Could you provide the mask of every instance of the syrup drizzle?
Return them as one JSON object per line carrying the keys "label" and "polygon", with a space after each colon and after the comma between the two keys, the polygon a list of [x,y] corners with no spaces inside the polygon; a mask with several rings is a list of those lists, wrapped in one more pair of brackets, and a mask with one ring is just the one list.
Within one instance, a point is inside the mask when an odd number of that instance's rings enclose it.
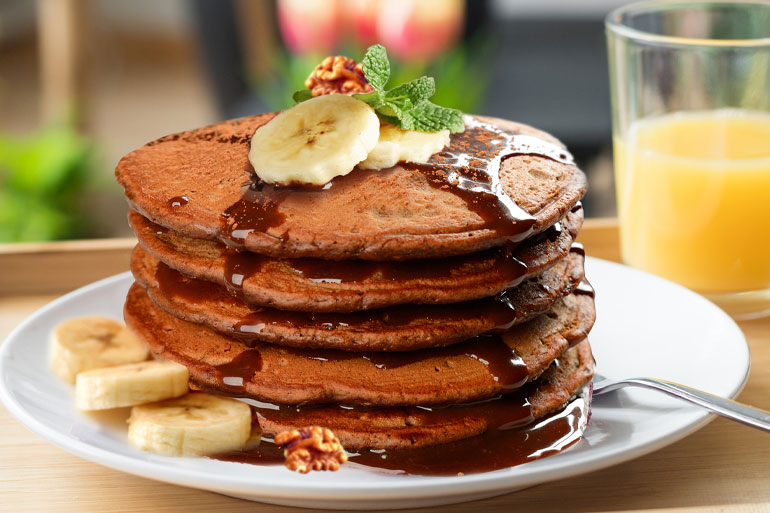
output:
{"label": "syrup drizzle", "polygon": [[[348,465],[355,464],[373,471],[389,471],[401,474],[441,476],[459,475],[493,471],[518,465],[555,454],[573,445],[582,438],[590,415],[590,396],[587,387],[560,410],[532,422],[531,408],[524,393],[501,396],[489,401],[467,405],[457,405],[440,408],[410,408],[405,411],[421,417],[423,424],[439,423],[458,414],[483,415],[487,421],[487,431],[480,435],[456,442],[415,449],[362,450],[351,454]],[[264,440],[257,448],[247,451],[235,451],[213,456],[214,459],[260,465],[281,465],[284,460],[283,451],[270,440]],[[303,411],[292,406],[266,409],[256,408],[257,416],[288,418]]]}
{"label": "syrup drizzle", "polygon": [[531,155],[543,157],[566,164],[575,164],[572,156],[563,148],[533,136],[512,132],[465,115],[466,131],[451,136],[450,148],[433,156],[428,164],[415,166],[426,178],[431,186],[438,189],[447,189],[463,200],[468,208],[482,218],[484,223],[482,228],[491,230],[511,241],[522,241],[533,232],[536,219],[517,205],[505,192],[501,181],[500,170],[504,160],[515,155]]}
{"label": "syrup drizzle", "polygon": [[[363,451],[349,460],[370,468],[396,471],[401,474],[424,475],[459,475],[486,472],[514,466],[555,454],[574,444],[582,437],[588,418],[588,405],[586,399],[576,398],[559,411],[533,423],[516,427],[501,427],[489,429],[483,434],[453,443],[415,449],[378,451],[374,450]],[[513,401],[505,405],[515,411],[526,411],[527,407]]]}
{"label": "syrup drizzle", "polygon": [[[324,362],[348,362],[354,360],[366,360],[378,369],[387,370],[434,359],[444,360],[452,357],[463,356],[476,360],[484,365],[492,378],[500,387],[501,392],[508,393],[521,388],[528,380],[529,370],[521,357],[496,334],[484,334],[461,343],[446,347],[402,352],[350,352],[338,350],[298,349],[283,347],[281,351],[299,358]],[[246,386],[262,368],[262,357],[259,349],[252,348],[241,352],[232,361],[215,368],[215,376],[221,388],[234,395],[243,394]]]}
{"label": "syrup drizzle", "polygon": [[[379,280],[396,281],[449,278],[461,271],[462,267],[473,269],[481,266],[485,269],[492,267],[507,280],[506,288],[511,288],[521,283],[528,273],[527,265],[516,257],[517,244],[509,243],[503,247],[472,254],[438,259],[427,259],[403,261],[368,261],[362,260],[336,261],[308,258],[286,259],[281,261],[293,271],[312,281],[319,283],[346,283],[359,282],[375,278]],[[224,276],[227,289],[236,297],[244,301],[254,308],[259,306],[248,301],[243,292],[243,285],[246,280],[260,272],[269,259],[259,254],[231,248],[223,250],[224,262]],[[538,236],[534,243],[541,241],[540,235],[554,241],[559,235],[561,227],[554,225]]]}
{"label": "syrup drizzle", "polygon": [[267,234],[269,228],[281,225],[286,217],[278,208],[289,193],[290,189],[282,189],[270,184],[266,184],[259,179],[249,163],[246,170],[250,180],[242,186],[242,198],[226,209],[221,216],[220,233],[229,246],[242,249],[244,245],[244,241],[249,234],[254,232]]}
{"label": "syrup drizzle", "polygon": [[287,262],[291,268],[309,280],[322,283],[341,283],[360,282],[377,276],[379,280],[396,281],[449,278],[463,266],[474,268],[492,259],[491,267],[496,267],[508,280],[508,289],[520,283],[528,271],[527,266],[515,257],[515,244],[503,248],[467,255],[443,258],[402,261],[331,261],[307,258],[288,260]]}
{"label": "syrup drizzle", "polygon": [[583,244],[578,242],[573,242],[570,249],[570,252],[573,253],[579,254],[584,257],[586,256],[585,249]]}
{"label": "syrup drizzle", "polygon": [[170,207],[175,208],[184,206],[189,202],[190,198],[186,196],[176,196],[176,197],[169,198],[168,203]]}
{"label": "syrup drizzle", "polygon": [[244,281],[261,271],[268,259],[262,255],[227,247],[223,252],[224,260],[224,279],[226,288],[233,296],[246,302],[246,299],[243,293],[243,285]]}
{"label": "syrup drizzle", "polygon": [[[557,145],[527,134],[517,133],[465,116],[466,131],[452,135],[449,149],[434,155],[428,163],[423,165],[405,164],[423,174],[432,187],[449,191],[463,200],[469,209],[477,214],[483,221],[481,228],[491,230],[511,241],[521,241],[533,232],[536,219],[517,205],[505,192],[501,182],[500,171],[503,160],[516,155],[533,155],[572,165],[575,161],[566,150]],[[286,240],[289,234],[267,234],[270,228],[278,227],[287,219],[279,207],[289,194],[327,194],[342,177],[338,177],[322,187],[311,188],[299,186],[279,187],[261,182],[249,164],[246,169],[249,179],[244,185],[241,199],[226,209],[221,218],[220,235],[231,247],[243,248],[246,237],[251,233],[260,233]],[[355,170],[358,173],[373,171]]]}
{"label": "syrup drizzle", "polygon": [[[584,295],[592,297],[590,298],[595,298],[595,291],[593,287],[587,278],[583,277],[583,278],[573,292],[576,295]],[[570,249],[570,253],[575,253],[585,257],[586,255],[585,249],[583,244],[578,242],[573,242]]]}
{"label": "syrup drizzle", "polygon": [[358,311],[347,313],[285,311],[267,308],[254,310],[236,324],[235,331],[247,342],[260,338],[253,336],[260,334],[268,324],[281,324],[300,329],[307,328],[325,329],[330,331],[340,328],[364,329],[368,331],[387,331],[391,328],[419,324],[423,321],[433,324],[463,318],[477,318],[489,323],[491,332],[504,332],[516,323],[517,312],[515,307],[504,292],[496,297],[445,305],[399,305],[376,310]]}
{"label": "syrup drizzle", "polygon": [[235,358],[229,362],[215,367],[215,376],[218,382],[231,393],[237,395],[245,390],[245,384],[252,380],[255,374],[261,370],[263,365],[261,354],[258,350],[253,349],[242,352]]}
{"label": "syrup drizzle", "polygon": [[585,278],[583,278],[577,287],[573,292],[574,294],[579,295],[585,295],[595,299],[595,291],[593,287],[589,281]]}
{"label": "syrup drizzle", "polygon": [[[531,248],[546,239],[554,243],[560,236],[563,230],[561,223],[557,222],[544,231],[520,243],[508,242],[503,247],[467,255],[443,258],[402,261],[367,261],[363,260],[335,261],[309,258],[286,259],[282,261],[296,272],[309,280],[321,283],[344,283],[359,282],[376,277],[380,280],[401,281],[419,279],[434,279],[449,278],[464,266],[474,268],[494,258],[492,265],[507,281],[506,288],[511,288],[520,284],[528,273],[527,265],[517,258],[517,250]],[[225,284],[232,294],[248,303],[243,293],[243,285],[244,281],[261,271],[268,259],[264,256],[228,247],[223,251],[225,266]],[[570,211],[576,213],[583,207],[579,202]],[[259,305],[250,304],[253,308]]]}
{"label": "syrup drizzle", "polygon": [[[264,307],[254,308],[236,323],[234,335],[248,344],[259,339],[259,334],[269,325],[286,325],[298,329],[315,329],[334,330],[338,328],[359,328],[368,331],[386,331],[392,328],[428,321],[435,324],[460,318],[480,320],[489,324],[491,332],[505,332],[517,321],[517,310],[507,291],[492,297],[444,305],[399,305],[380,309],[347,313],[287,311]],[[214,283],[186,276],[159,261],[155,273],[155,278],[162,293],[169,297],[183,298],[185,302],[192,303],[214,300],[219,301],[233,301],[220,286]],[[236,287],[241,281],[231,278],[231,287]],[[243,254],[244,258],[251,255]]]}

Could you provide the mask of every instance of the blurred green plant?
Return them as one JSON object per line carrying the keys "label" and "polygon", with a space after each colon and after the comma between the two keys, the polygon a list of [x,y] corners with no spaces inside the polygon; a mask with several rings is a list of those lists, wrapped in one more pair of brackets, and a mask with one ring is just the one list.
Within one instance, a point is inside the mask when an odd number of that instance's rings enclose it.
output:
{"label": "blurred green plant", "polygon": [[[464,44],[458,44],[435,60],[428,62],[402,62],[391,57],[391,73],[390,84],[404,83],[424,75],[433,76],[436,81],[436,92],[431,101],[439,105],[458,109],[467,113],[473,113],[478,111],[483,101],[483,97],[492,75],[490,71],[493,42],[489,37],[477,37]],[[274,76],[254,80],[256,89],[260,97],[271,110],[281,110],[293,106],[292,93],[305,87],[303,82],[326,55],[297,55],[283,52],[276,57],[276,72]],[[348,47],[339,53],[360,61],[363,55],[363,49]]]}
{"label": "blurred green plant", "polygon": [[85,214],[83,202],[83,193],[94,168],[94,149],[86,139],[67,125],[45,129],[31,137],[23,138],[0,134],[0,242],[21,242],[79,238],[87,235],[92,224]]}

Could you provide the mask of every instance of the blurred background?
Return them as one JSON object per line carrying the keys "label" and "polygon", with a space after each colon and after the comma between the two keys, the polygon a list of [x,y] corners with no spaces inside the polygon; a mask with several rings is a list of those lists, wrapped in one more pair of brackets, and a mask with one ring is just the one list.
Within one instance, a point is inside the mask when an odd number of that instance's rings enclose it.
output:
{"label": "blurred background", "polygon": [[157,137],[234,117],[281,109],[292,104],[291,96],[324,55],[341,54],[360,60],[364,48],[377,41],[385,45],[394,64],[393,80],[401,81],[429,73],[437,79],[436,103],[476,113],[523,121],[550,132],[566,143],[588,175],[591,189],[584,203],[588,217],[615,215],[612,177],[610,110],[603,17],[622,0],[573,1],[569,0],[143,0],[0,0],[0,242],[13,242],[131,235],[125,220],[126,206],[112,171],[122,155]]}

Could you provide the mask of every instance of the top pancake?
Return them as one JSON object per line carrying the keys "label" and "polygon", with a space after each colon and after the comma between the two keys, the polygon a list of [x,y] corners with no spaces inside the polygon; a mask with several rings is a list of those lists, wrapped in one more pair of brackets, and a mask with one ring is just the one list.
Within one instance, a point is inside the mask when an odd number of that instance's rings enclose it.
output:
{"label": "top pancake", "polygon": [[[452,256],[500,246],[509,238],[489,228],[484,219],[448,186],[435,186],[420,170],[420,166],[406,163],[378,171],[356,169],[348,175],[336,178],[324,189],[276,191],[268,202],[282,198],[276,209],[277,223],[262,230],[250,231],[241,242],[250,251],[275,257],[392,260]],[[249,142],[254,131],[272,118],[273,113],[234,120],[158,139],[125,156],[116,167],[116,175],[132,207],[154,222],[193,238],[229,240],[223,229],[223,214],[242,199],[242,186],[247,180]],[[502,190],[519,207],[534,217],[532,232],[542,231],[562,217],[585,194],[585,176],[577,167],[533,154],[518,154],[502,160],[499,174]],[[487,143],[469,129],[461,134],[454,134],[449,149],[467,152],[472,156],[488,151]],[[472,118],[503,130],[533,135],[552,144],[562,146],[553,137],[528,126],[493,118]],[[454,168],[446,167],[446,175]]]}

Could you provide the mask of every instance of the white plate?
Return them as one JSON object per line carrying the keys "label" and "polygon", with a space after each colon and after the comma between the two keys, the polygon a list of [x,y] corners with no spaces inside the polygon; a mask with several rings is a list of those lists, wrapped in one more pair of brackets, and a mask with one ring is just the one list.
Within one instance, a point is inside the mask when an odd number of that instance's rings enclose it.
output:
{"label": "white plate", "polygon": [[[0,348],[0,399],[13,416],[34,432],[63,449],[99,464],[148,478],[269,503],[339,509],[363,508],[378,509],[449,504],[503,494],[547,481],[584,473],[632,459],[675,442],[706,424],[712,418],[702,410],[649,390],[631,389],[595,398],[591,420],[583,440],[563,453],[508,469],[459,477],[433,477],[386,475],[343,466],[339,472],[299,475],[281,467],[262,467],[203,459],[161,457],[133,449],[126,441],[125,430],[75,411],[70,387],[57,380],[47,369],[48,335],[56,323],[75,316],[100,315],[121,319],[125,294],[132,280],[128,272],[78,289],[39,310],[14,330]],[[730,318],[707,300],[675,284],[620,265],[589,257],[586,271],[597,291],[598,320],[590,337],[600,373],[609,377],[654,376],[680,382],[721,396],[734,397],[741,390],[749,370],[749,352],[742,332]]]}

